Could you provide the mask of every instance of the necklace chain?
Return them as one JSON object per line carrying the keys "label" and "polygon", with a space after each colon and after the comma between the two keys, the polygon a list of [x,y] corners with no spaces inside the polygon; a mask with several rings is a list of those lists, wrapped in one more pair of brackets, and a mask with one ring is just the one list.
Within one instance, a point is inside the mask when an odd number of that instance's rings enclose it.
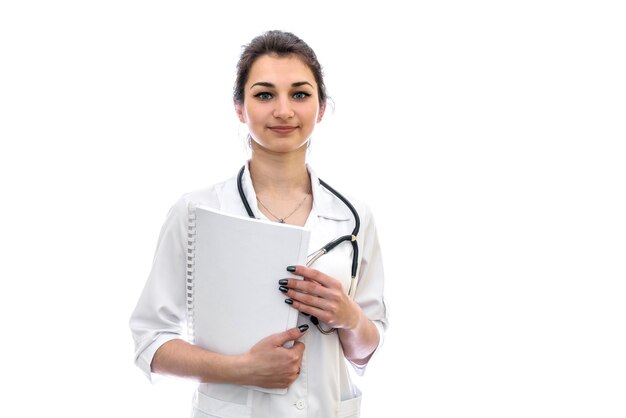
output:
{"label": "necklace chain", "polygon": [[285,223],[285,220],[294,214],[303,204],[306,200],[308,196],[309,195],[305,195],[305,196],[302,200],[292,212],[286,216],[281,218],[273,214],[261,201],[258,197],[258,195],[256,198],[260,205],[272,216],[280,223]]}

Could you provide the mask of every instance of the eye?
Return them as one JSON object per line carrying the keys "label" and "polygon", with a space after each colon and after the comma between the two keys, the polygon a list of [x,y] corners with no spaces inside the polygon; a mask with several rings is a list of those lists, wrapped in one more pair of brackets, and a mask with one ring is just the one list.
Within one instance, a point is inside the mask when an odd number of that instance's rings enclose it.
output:
{"label": "eye", "polygon": [[255,97],[256,97],[262,101],[266,101],[271,99],[272,98],[272,94],[267,92],[262,92],[255,95]]}
{"label": "eye", "polygon": [[305,99],[310,96],[310,94],[306,92],[297,92],[293,94],[293,98],[299,100]]}

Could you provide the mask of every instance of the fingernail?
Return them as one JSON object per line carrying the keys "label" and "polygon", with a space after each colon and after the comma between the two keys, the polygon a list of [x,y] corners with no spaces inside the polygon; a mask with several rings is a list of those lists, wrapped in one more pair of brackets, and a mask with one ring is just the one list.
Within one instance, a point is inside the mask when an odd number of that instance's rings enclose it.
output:
{"label": "fingernail", "polygon": [[288,284],[288,280],[286,279],[282,279],[278,281],[279,285],[286,285]]}
{"label": "fingernail", "polygon": [[293,304],[293,300],[289,298],[288,298],[284,300],[284,302],[291,305]]}
{"label": "fingernail", "polygon": [[295,272],[296,270],[296,266],[289,266],[285,269],[290,272]]}
{"label": "fingernail", "polygon": [[302,312],[300,313],[303,315],[309,317],[310,315],[310,314]]}
{"label": "fingernail", "polygon": [[284,286],[280,286],[279,289],[280,291],[284,293],[288,292],[289,289],[288,288]]}
{"label": "fingernail", "polygon": [[304,332],[308,330],[309,326],[306,324],[302,324],[304,325],[301,325],[297,328],[301,331],[299,332]]}

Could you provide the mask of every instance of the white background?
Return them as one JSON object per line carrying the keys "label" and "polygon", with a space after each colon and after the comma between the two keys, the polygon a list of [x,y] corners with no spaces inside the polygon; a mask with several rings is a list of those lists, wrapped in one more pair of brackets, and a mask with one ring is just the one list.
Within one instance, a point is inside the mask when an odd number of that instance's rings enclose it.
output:
{"label": "white background", "polygon": [[625,126],[626,104],[626,16],[618,1],[474,1],[398,2],[331,1],[180,2],[128,1],[7,1],[0,4],[0,258],[0,310],[4,330],[0,347],[1,416],[165,417],[188,416],[192,384],[169,378],[152,387],[132,362],[133,348],[127,321],[148,274],[158,233],[169,207],[183,193],[231,177],[247,156],[242,131],[231,106],[234,69],[241,46],[266,29],[293,30],[317,51],[335,107],[316,132],[310,158],[318,174],[334,186],[369,203],[376,217],[385,258],[387,294],[392,323],[385,346],[359,383],[364,392],[363,417],[626,417],[626,201]]}

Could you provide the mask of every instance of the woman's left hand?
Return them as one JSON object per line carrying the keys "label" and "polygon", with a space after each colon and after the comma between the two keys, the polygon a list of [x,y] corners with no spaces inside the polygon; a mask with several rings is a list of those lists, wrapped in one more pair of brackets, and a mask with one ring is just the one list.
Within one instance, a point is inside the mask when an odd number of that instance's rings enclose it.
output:
{"label": "woman's left hand", "polygon": [[293,279],[284,279],[279,282],[279,289],[288,297],[285,302],[290,304],[300,312],[314,316],[331,327],[341,329],[355,329],[359,323],[361,310],[357,303],[350,298],[343,289],[341,283],[337,280],[317,270],[303,266],[298,265],[293,273],[304,278],[303,280]]}

